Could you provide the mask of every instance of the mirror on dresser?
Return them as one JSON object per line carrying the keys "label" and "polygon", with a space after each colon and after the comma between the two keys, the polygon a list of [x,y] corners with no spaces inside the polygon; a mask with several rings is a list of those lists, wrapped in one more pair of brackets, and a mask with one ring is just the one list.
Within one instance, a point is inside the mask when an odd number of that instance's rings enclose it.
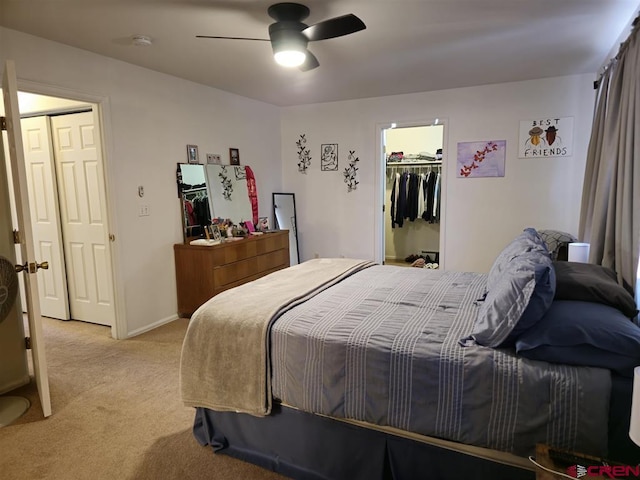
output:
{"label": "mirror on dresser", "polygon": [[204,165],[196,164],[178,164],[177,174],[177,178],[182,209],[182,219],[184,239],[187,243],[190,239],[202,237],[204,234],[204,225],[210,224],[211,219],[209,193],[206,182]]}
{"label": "mirror on dresser", "polygon": [[252,221],[253,217],[253,212],[249,194],[247,179],[247,167],[243,166],[238,166],[207,164],[205,167],[207,184],[211,201],[212,218],[230,219],[236,224],[246,221]]}
{"label": "mirror on dresser", "polygon": [[[253,220],[253,210],[250,193],[250,185],[254,184],[253,191],[255,197],[255,183],[249,167],[244,166],[188,164],[179,163],[177,171],[177,179],[182,207],[183,234],[185,243],[195,238],[200,238],[204,236],[204,225],[209,225],[212,218],[230,219],[234,224]],[[247,173],[251,178],[247,182]]]}

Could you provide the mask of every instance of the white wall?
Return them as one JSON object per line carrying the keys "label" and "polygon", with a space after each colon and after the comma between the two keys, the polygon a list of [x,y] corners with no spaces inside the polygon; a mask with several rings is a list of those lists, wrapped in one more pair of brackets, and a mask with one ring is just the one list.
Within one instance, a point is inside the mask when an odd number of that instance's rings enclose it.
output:
{"label": "white wall", "polygon": [[[374,239],[382,234],[382,225],[376,225],[376,215],[382,199],[381,164],[378,143],[378,131],[382,124],[416,122],[441,118],[445,124],[443,209],[445,241],[441,261],[446,269],[487,272],[500,249],[525,227],[552,228],[577,234],[584,166],[590,131],[594,96],[592,84],[595,75],[580,75],[512,83],[284,108],[282,115],[282,169],[284,190],[296,193],[301,259],[308,259],[314,256],[351,256],[361,258],[377,258],[380,251]],[[574,141],[573,156],[564,158],[518,159],[518,132],[520,119],[574,116]],[[507,140],[506,174],[504,178],[456,178],[456,148],[458,141]],[[348,149],[356,150],[359,160],[359,183],[357,191],[348,193],[342,178]],[[321,143],[339,143],[339,172],[322,172],[318,166]],[[300,134],[306,134],[313,162],[307,174],[298,174],[296,142]]]}
{"label": "white wall", "polygon": [[[116,237],[114,248],[119,299],[119,314],[125,319],[127,334],[135,334],[175,317],[177,309],[173,244],[182,242],[180,211],[175,179],[177,162],[186,163],[186,144],[198,144],[201,162],[205,161],[207,153],[218,153],[228,162],[228,147],[238,147],[242,163],[252,167],[257,179],[260,215],[271,215],[271,192],[281,190],[280,137],[279,108],[50,41],[0,27],[0,61],[15,60],[19,89],[63,96],[84,100],[97,97],[103,99],[106,158],[113,233]],[[143,202],[150,206],[151,216],[138,217],[138,205]],[[145,197],[141,200],[136,193],[138,185],[145,186]]]}
{"label": "white wall", "polygon": [[[175,189],[175,163],[186,161],[186,144],[197,144],[202,160],[207,153],[219,153],[227,159],[229,147],[238,147],[243,164],[251,165],[257,178],[261,216],[271,216],[271,191],[296,192],[301,259],[323,256],[377,257],[376,241],[383,233],[382,225],[376,225],[377,207],[382,208],[383,186],[382,160],[378,158],[379,127],[383,124],[428,121],[439,118],[445,122],[445,185],[443,196],[445,242],[441,262],[447,270],[487,271],[500,249],[524,227],[555,228],[576,234],[586,149],[590,130],[594,93],[592,87],[593,75],[586,75],[285,108],[276,107],[0,27],[0,60],[15,59],[21,89],[46,94],[68,92],[70,98],[84,99],[104,98],[108,185],[116,243],[114,249],[120,298],[119,311],[126,321],[128,333],[136,333],[174,317],[177,309],[172,245],[182,241],[180,206]],[[573,157],[527,160],[516,158],[519,120],[549,116],[574,116],[574,144]],[[454,157],[448,157],[458,142],[503,139],[508,142],[505,178],[457,179]],[[339,171],[320,172],[320,144],[339,143]],[[348,194],[343,174],[349,149],[359,157],[358,189]],[[313,163],[307,174],[298,173],[295,141],[306,133]],[[145,185],[145,202],[151,207],[150,217],[137,217],[137,185]]]}
{"label": "white wall", "polygon": [[84,102],[54,97],[50,97],[26,92],[18,92],[18,96],[19,108],[21,115],[30,114],[46,114],[50,112],[58,112],[68,110],[73,110],[83,108],[89,108],[92,106]]}

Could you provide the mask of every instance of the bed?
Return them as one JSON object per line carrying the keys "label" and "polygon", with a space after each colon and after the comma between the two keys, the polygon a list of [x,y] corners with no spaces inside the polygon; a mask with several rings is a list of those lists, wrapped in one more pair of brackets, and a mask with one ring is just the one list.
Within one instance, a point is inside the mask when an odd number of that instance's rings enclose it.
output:
{"label": "bed", "polygon": [[[538,442],[588,454],[629,458],[637,454],[627,438],[631,384],[627,365],[640,363],[640,329],[628,319],[636,306],[616,290],[624,306],[593,302],[598,289],[577,293],[557,266],[536,231],[528,228],[502,251],[488,274],[385,266],[354,259],[317,259],[283,270],[214,297],[194,313],[184,341],[181,364],[181,393],[184,404],[195,407],[194,434],[201,444],[296,478],[459,478],[480,473],[489,478],[534,479],[532,464],[527,460]],[[597,356],[605,341],[559,362],[549,350],[548,326],[556,327],[569,311],[591,312],[595,307],[597,320],[622,315],[624,344],[607,346],[614,359]],[[603,296],[608,303],[621,302],[608,291]],[[572,345],[560,345],[564,353]],[[574,347],[585,346],[580,339]]]}

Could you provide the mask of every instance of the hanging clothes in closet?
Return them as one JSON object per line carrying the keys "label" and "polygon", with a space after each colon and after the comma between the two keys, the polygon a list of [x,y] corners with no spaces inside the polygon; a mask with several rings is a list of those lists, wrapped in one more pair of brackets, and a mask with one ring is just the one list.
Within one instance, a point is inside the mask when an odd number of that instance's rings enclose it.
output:
{"label": "hanging clothes in closet", "polygon": [[391,179],[392,183],[391,196],[391,216],[392,228],[404,226],[404,220],[414,221],[418,219],[431,223],[440,223],[440,185],[441,179],[440,166],[417,167],[418,173],[415,166],[411,168],[415,171],[392,172]]}
{"label": "hanging clothes in closet", "polygon": [[189,226],[202,225],[209,225],[211,222],[211,218],[207,188],[203,185],[197,185],[193,186],[183,184],[183,187],[188,187],[182,190],[185,208],[185,225]]}
{"label": "hanging clothes in closet", "polygon": [[193,201],[194,211],[197,223],[202,226],[211,224],[211,218],[208,198],[207,194],[203,192],[197,196]]}

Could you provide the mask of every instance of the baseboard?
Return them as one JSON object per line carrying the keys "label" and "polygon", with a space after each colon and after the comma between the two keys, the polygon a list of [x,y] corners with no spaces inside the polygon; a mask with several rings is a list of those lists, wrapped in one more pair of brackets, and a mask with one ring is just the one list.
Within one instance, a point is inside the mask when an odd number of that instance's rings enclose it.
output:
{"label": "baseboard", "polygon": [[170,316],[143,327],[127,333],[127,338],[131,338],[139,335],[154,329],[171,322],[176,320],[181,317],[176,314]]}

